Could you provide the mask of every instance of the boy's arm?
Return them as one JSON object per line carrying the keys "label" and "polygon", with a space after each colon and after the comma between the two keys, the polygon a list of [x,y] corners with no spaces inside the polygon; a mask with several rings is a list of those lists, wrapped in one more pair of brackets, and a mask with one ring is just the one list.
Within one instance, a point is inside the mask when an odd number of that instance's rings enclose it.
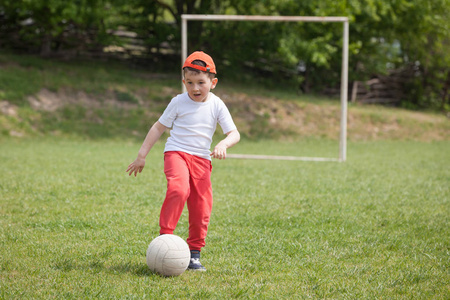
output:
{"label": "boy's arm", "polygon": [[226,150],[231,147],[238,143],[240,139],[240,135],[237,129],[236,129],[226,133],[227,137],[218,143],[215,147],[213,151],[210,155],[214,158],[221,159],[225,159],[226,157]]}
{"label": "boy's arm", "polygon": [[129,173],[129,177],[134,171],[134,175],[136,176],[138,172],[141,173],[145,165],[145,159],[149,152],[152,148],[156,142],[167,128],[158,121],[150,128],[150,129],[138,153],[136,160],[129,165],[126,171]]}

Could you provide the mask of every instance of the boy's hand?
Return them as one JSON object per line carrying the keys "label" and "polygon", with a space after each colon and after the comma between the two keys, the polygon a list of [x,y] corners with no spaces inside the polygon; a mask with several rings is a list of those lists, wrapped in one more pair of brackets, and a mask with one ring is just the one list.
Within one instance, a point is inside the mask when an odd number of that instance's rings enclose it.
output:
{"label": "boy's hand", "polygon": [[219,159],[225,159],[226,157],[227,152],[227,148],[225,145],[225,143],[219,142],[216,146],[213,151],[210,155],[211,156],[214,158]]}
{"label": "boy's hand", "polygon": [[141,173],[145,165],[145,159],[143,158],[139,158],[138,156],[134,162],[129,165],[126,171],[127,173],[128,171],[129,175],[130,177],[134,171],[134,176],[136,177],[138,172]]}
{"label": "boy's hand", "polygon": [[235,129],[231,131],[226,133],[227,137],[218,143],[214,149],[214,150],[210,155],[214,158],[221,159],[225,159],[227,154],[227,149],[231,147],[237,143],[240,139],[240,135],[237,129]]}

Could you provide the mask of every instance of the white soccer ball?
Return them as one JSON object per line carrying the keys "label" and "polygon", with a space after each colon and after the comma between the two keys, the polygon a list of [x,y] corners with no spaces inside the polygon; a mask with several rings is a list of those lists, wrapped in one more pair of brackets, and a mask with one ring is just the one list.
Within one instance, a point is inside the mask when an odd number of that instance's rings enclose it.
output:
{"label": "white soccer ball", "polygon": [[146,254],[146,258],[147,264],[150,270],[164,276],[177,276],[182,274],[188,267],[190,260],[190,249],[186,242],[178,236],[170,234],[165,234],[157,237],[149,244]]}

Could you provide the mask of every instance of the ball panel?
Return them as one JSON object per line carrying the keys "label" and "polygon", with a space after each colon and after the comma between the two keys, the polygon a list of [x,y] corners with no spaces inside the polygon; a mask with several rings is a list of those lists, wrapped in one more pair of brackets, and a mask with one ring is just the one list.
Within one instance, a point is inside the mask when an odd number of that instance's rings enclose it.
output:
{"label": "ball panel", "polygon": [[160,237],[168,236],[164,240],[168,245],[170,248],[171,249],[175,249],[182,250],[189,249],[189,247],[185,241],[180,237],[175,235],[164,235]]}
{"label": "ball panel", "polygon": [[181,269],[185,270],[188,266],[190,261],[190,252],[187,252],[183,250],[169,250],[166,254],[163,264],[163,270],[167,270],[171,268],[176,269]]}
{"label": "ball panel", "polygon": [[147,259],[147,264],[150,270],[157,272],[162,272],[160,271],[164,268],[162,266],[165,255],[169,248],[165,242],[160,237],[156,237],[150,244],[148,248],[146,257]]}
{"label": "ball panel", "polygon": [[163,264],[162,272],[159,272],[162,274],[166,276],[176,276],[180,275],[186,270],[188,265],[183,262],[183,260],[178,259],[176,260],[171,260],[166,263]]}
{"label": "ball panel", "polygon": [[181,258],[176,258],[168,259],[164,260],[163,264],[163,268],[165,269],[169,268],[180,269],[186,268],[188,267],[190,258],[188,257],[183,257]]}

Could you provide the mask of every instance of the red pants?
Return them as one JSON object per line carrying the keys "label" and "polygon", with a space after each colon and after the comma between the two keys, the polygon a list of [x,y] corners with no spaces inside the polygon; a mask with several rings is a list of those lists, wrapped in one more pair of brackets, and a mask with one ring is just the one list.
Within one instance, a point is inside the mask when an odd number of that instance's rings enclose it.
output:
{"label": "red pants", "polygon": [[167,180],[167,190],[165,199],[161,209],[160,220],[160,234],[173,234],[183,210],[186,202],[189,213],[189,235],[187,242],[191,250],[200,250],[204,247],[213,203],[211,180],[212,165],[210,160],[202,158],[182,152],[175,151],[165,152],[164,159],[164,170]]}

